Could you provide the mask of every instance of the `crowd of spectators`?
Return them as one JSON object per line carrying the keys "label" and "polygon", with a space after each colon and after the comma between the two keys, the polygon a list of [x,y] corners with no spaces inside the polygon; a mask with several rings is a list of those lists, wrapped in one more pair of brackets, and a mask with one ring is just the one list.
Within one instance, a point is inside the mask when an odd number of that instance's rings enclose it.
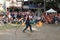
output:
{"label": "crowd of spectators", "polygon": [[55,24],[60,22],[60,14],[56,13],[58,14],[51,13],[46,14],[48,15],[42,14],[41,18],[42,16],[42,21],[46,23],[52,24],[56,23]]}
{"label": "crowd of spectators", "polygon": [[24,22],[27,14],[28,16],[29,14],[29,17],[32,21],[34,14],[35,13],[31,11],[27,11],[21,12],[23,11],[17,12],[11,12],[7,11],[6,14],[7,15],[0,15],[0,21],[2,21],[4,23],[12,23],[16,22],[16,23],[21,21],[21,18],[23,18],[22,22]]}
{"label": "crowd of spectators", "polygon": [[[24,11],[15,12],[11,12],[7,11],[6,14],[7,15],[0,15],[0,23],[20,23],[25,21],[27,15],[29,15],[30,20],[33,20],[31,21],[36,23],[38,21],[43,21],[41,22],[52,24],[60,22],[60,14],[56,14],[50,13],[46,15],[47,14],[42,13],[42,15],[40,17],[35,15],[35,12],[30,11],[26,11],[22,12]],[[23,19],[22,21],[20,20]]]}

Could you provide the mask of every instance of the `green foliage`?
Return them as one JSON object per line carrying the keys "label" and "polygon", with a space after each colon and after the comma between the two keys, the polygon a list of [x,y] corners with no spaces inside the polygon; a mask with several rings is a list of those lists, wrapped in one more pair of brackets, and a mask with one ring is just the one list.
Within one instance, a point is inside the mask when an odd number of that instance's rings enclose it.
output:
{"label": "green foliage", "polygon": [[60,3],[60,0],[55,0],[59,3]]}
{"label": "green foliage", "polygon": [[51,8],[55,9],[59,8],[58,7],[56,2],[48,2],[50,3],[46,3],[46,8],[47,10]]}

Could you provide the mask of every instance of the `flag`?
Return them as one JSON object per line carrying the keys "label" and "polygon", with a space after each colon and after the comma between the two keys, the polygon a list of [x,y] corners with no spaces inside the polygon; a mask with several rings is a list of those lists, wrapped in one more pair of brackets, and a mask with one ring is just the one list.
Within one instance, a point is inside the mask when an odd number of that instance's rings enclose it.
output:
{"label": "flag", "polygon": [[38,27],[42,27],[43,23],[40,21],[38,22],[37,22],[36,26]]}
{"label": "flag", "polygon": [[25,22],[24,21],[21,25],[22,27],[25,26]]}

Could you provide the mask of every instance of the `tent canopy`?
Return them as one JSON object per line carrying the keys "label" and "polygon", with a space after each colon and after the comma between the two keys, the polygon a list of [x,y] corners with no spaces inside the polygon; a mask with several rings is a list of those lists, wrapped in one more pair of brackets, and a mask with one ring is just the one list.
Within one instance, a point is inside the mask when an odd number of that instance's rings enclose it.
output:
{"label": "tent canopy", "polygon": [[46,13],[57,13],[57,11],[56,11],[51,8],[52,9],[47,10]]}

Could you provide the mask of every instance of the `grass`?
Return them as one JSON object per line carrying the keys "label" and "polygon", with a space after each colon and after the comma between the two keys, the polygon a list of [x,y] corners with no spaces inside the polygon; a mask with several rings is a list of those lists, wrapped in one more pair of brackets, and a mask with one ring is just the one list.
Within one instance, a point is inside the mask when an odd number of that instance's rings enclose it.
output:
{"label": "grass", "polygon": [[[22,26],[19,24],[3,24],[5,25],[0,25],[0,30],[11,29],[12,28],[16,28]],[[57,26],[54,24],[47,24],[43,23],[43,26],[48,26],[55,27]],[[35,24],[30,24],[33,26],[35,26]],[[59,25],[57,27],[60,27],[60,22]]]}
{"label": "grass", "polygon": [[[3,24],[5,25],[0,25],[0,30],[4,30],[8,29],[15,28],[21,27],[21,24]],[[33,26],[36,24],[31,24]]]}
{"label": "grass", "polygon": [[0,30],[11,29],[12,28],[16,28],[20,26],[20,24],[5,24],[1,26],[0,25]]}

